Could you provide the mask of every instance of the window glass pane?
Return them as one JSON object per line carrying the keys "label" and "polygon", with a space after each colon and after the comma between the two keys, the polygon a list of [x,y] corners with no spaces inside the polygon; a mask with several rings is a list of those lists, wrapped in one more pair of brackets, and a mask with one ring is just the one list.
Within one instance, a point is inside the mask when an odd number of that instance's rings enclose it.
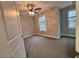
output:
{"label": "window glass pane", "polygon": [[68,12],[68,17],[72,17],[76,16],[76,10],[73,10]]}
{"label": "window glass pane", "polygon": [[46,17],[43,16],[39,17],[39,25],[40,31],[46,31],[46,23],[45,18]]}
{"label": "window glass pane", "polygon": [[40,16],[39,20],[40,18],[39,22],[45,22],[45,17],[44,16]]}
{"label": "window glass pane", "polygon": [[68,28],[76,28],[76,18],[69,18],[68,21]]}

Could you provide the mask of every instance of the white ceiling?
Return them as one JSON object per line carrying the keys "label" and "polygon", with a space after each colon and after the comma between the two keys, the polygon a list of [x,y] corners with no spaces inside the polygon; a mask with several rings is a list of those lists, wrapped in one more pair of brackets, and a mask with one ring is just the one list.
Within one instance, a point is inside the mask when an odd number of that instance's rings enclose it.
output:
{"label": "white ceiling", "polygon": [[72,1],[19,1],[17,2],[16,3],[16,4],[18,8],[20,11],[24,11],[28,10],[26,6],[28,3],[32,3],[36,5],[35,6],[34,8],[42,7],[41,8],[43,9],[39,12],[41,13],[44,12],[49,9],[55,7],[59,8],[60,9],[61,9],[70,5],[72,5]]}

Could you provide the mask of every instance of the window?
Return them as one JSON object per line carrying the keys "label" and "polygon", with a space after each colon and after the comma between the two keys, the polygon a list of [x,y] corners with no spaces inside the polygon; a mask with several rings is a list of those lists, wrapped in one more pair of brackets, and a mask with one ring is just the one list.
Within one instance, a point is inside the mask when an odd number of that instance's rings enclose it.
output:
{"label": "window", "polygon": [[72,10],[68,12],[68,28],[76,28],[76,10]]}
{"label": "window", "polygon": [[40,31],[46,31],[46,23],[45,16],[40,16],[39,19],[39,25]]}

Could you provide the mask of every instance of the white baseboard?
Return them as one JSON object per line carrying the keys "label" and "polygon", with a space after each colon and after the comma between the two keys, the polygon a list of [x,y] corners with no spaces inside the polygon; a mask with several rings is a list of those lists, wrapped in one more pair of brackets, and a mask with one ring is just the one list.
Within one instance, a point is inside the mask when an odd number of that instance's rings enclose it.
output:
{"label": "white baseboard", "polygon": [[29,36],[35,35],[39,35],[52,38],[55,38],[59,39],[61,37],[59,36],[53,36],[41,34],[39,34],[35,33],[37,34],[32,34],[22,37],[24,38],[31,37]]}
{"label": "white baseboard", "polygon": [[75,37],[75,35],[63,34],[60,35],[62,36],[66,36]]}
{"label": "white baseboard", "polygon": [[36,34],[39,35],[47,37],[54,38],[60,39],[59,38],[61,37],[57,36],[53,36],[41,34]]}
{"label": "white baseboard", "polygon": [[33,35],[36,35],[34,34],[29,34],[31,35],[24,36],[23,39],[29,37]]}

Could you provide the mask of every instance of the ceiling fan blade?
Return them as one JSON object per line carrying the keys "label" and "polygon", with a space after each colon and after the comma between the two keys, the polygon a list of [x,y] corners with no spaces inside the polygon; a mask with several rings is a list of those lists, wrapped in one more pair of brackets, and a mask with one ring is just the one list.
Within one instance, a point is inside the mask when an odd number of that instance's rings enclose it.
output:
{"label": "ceiling fan blade", "polygon": [[34,11],[34,13],[38,14],[38,13]]}
{"label": "ceiling fan blade", "polygon": [[20,12],[29,12],[27,11],[21,10]]}
{"label": "ceiling fan blade", "polygon": [[33,9],[36,10],[41,10],[41,8],[35,8],[37,9]]}

